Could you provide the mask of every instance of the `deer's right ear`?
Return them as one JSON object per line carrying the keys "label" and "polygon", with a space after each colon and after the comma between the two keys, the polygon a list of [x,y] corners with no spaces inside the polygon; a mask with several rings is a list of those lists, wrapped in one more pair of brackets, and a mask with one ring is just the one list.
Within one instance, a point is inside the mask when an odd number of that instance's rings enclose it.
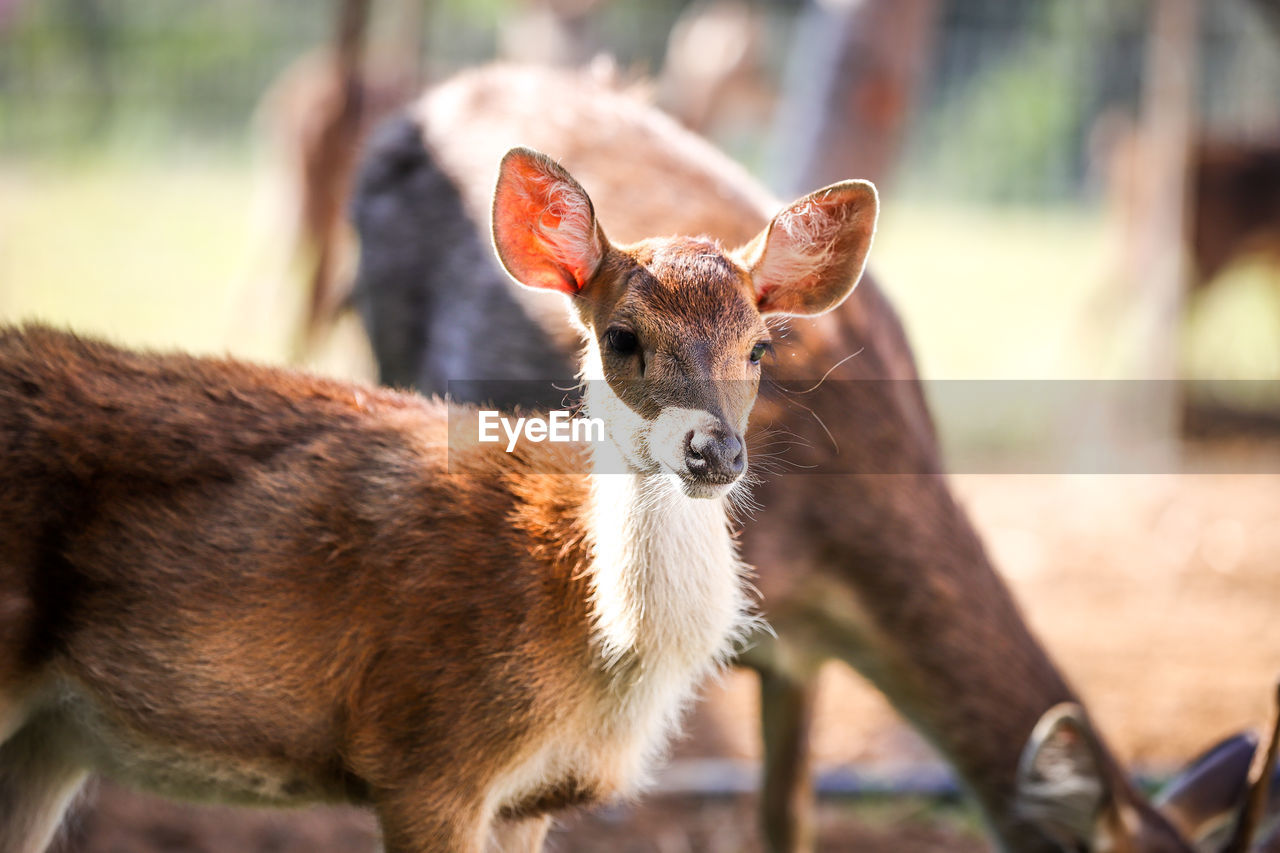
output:
{"label": "deer's right ear", "polygon": [[768,227],[738,252],[750,272],[755,289],[758,308],[762,314],[818,315],[837,307],[852,291],[860,279],[874,236],[878,215],[878,197],[874,185],[865,181],[845,181],[819,190],[794,202],[774,217]]}
{"label": "deer's right ear", "polygon": [[1100,747],[1082,709],[1074,703],[1062,703],[1047,711],[1038,722],[1023,750],[1017,772],[1015,809],[1019,816],[1035,826],[1065,850],[1092,850],[1099,815],[1113,794],[1099,759]]}
{"label": "deer's right ear", "polygon": [[506,154],[501,162],[492,211],[494,244],[500,261],[515,280],[528,287],[576,294],[591,280],[603,260],[608,244],[596,220],[592,204],[584,189],[561,167],[547,156],[526,148],[514,148]]}

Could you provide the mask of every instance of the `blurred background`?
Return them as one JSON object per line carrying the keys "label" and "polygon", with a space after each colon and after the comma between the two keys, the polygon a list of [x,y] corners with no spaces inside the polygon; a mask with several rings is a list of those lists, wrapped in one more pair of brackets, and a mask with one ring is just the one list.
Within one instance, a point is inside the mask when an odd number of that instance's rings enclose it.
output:
{"label": "blurred background", "polygon": [[[1280,378],[1280,3],[1275,0],[572,0],[0,0],[0,322],[40,319],[132,345],[224,353],[368,379],[373,364],[356,322],[338,312],[355,254],[341,214],[343,186],[317,190],[315,171],[344,175],[343,135],[325,119],[343,111],[350,79],[364,87],[355,134],[453,71],[498,59],[601,68],[645,87],[654,101],[728,151],[784,198],[843,177],[871,177],[882,187],[883,217],[871,264],[902,315],[927,379],[1201,378],[1264,381],[1261,401],[1182,400],[1175,436],[1207,453],[1237,453],[1234,470],[1276,470],[1276,380]],[[1086,698],[1120,753],[1148,778],[1159,779],[1214,738],[1265,719],[1270,681],[1280,669],[1280,479],[1273,475],[996,476],[964,473],[955,484],[1034,626]],[[984,849],[978,826],[930,749],[855,674],[833,665],[823,686],[816,738],[823,790],[822,849]],[[757,844],[751,802],[760,750],[751,677],[735,673],[709,690],[656,798],[564,822],[553,841],[557,850],[754,850]],[[181,809],[103,789],[90,795],[63,841],[63,850],[368,850],[374,837],[366,817],[345,811],[306,819]],[[323,256],[312,238],[330,229],[341,250]]]}

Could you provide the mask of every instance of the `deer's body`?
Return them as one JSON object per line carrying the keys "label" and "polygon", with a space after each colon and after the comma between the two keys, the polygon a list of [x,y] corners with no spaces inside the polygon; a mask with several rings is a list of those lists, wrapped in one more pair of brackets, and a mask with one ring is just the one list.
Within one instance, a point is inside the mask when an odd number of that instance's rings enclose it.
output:
{"label": "deer's body", "polygon": [[[292,805],[319,800],[376,801],[379,792],[415,787],[425,810],[484,778],[492,813],[522,816],[611,796],[637,785],[693,686],[724,656],[746,608],[721,506],[690,500],[620,474],[601,479],[604,502],[596,502],[580,453],[545,443],[521,457],[486,444],[447,460],[444,406],[422,399],[228,362],[133,355],[41,328],[0,337],[0,455],[4,460],[2,536],[5,618],[2,705],[9,731],[52,741],[66,764],[169,795],[261,805]],[[630,657],[614,674],[592,635],[595,620],[616,625],[624,612],[635,620],[612,634]],[[630,550],[596,563],[593,530],[626,535]],[[591,591],[603,565],[615,583],[597,606]],[[647,535],[654,513],[662,516],[664,536]]]}
{"label": "deer's body", "polygon": [[[0,336],[0,455],[5,460],[2,517],[5,589],[4,708],[10,731],[40,724],[94,768],[136,785],[193,797],[271,804],[369,797],[371,789],[401,786],[387,760],[440,779],[440,796],[453,796],[452,768],[487,766],[502,788],[495,807],[520,813],[539,801],[590,799],[625,787],[657,744],[686,691],[722,654],[744,607],[722,510],[712,502],[672,501],[631,513],[644,496],[610,484],[605,511],[596,509],[578,448],[535,443],[521,456],[484,443],[447,460],[445,408],[419,398],[229,362],[136,355],[40,328]],[[635,664],[667,690],[620,690],[592,651],[589,530],[644,526],[646,512],[668,512],[680,521],[682,542],[652,541],[641,566],[610,564],[621,575],[644,571],[646,602],[609,602],[637,611]],[[387,733],[408,730],[411,742],[383,742]]]}
{"label": "deer's body", "polygon": [[[823,660],[841,659],[863,672],[947,758],[979,803],[1003,848],[1025,853],[1059,848],[1019,806],[1018,757],[1041,716],[1074,694],[1030,631],[945,479],[937,442],[907,340],[891,305],[868,275],[841,308],[815,320],[793,320],[766,372],[772,378],[828,383],[828,391],[795,400],[762,397],[752,420],[795,444],[787,455],[800,467],[791,476],[767,477],[754,493],[762,508],[743,531],[744,558],[755,567],[765,611],[778,636],[757,636],[742,661],[761,672],[766,769],[764,793],[765,825],[770,850],[811,850],[807,739],[816,673]],[[637,98],[578,75],[524,68],[496,67],[461,75],[429,92],[402,118],[383,127],[366,157],[353,208],[363,247],[355,300],[370,333],[384,381],[468,394],[467,379],[545,379],[565,374],[573,344],[549,321],[547,301],[511,288],[484,255],[484,202],[491,153],[518,139],[553,153],[580,177],[616,234],[703,233],[732,244],[754,235],[778,205],[742,168]],[[1165,837],[1165,822],[1140,801],[1099,741],[1116,803],[1125,802],[1134,837]],[[502,338],[463,348],[480,296],[504,317]],[[833,443],[842,474],[827,475]],[[406,240],[403,230],[437,239]]]}
{"label": "deer's body", "polygon": [[[563,292],[586,339],[587,409],[604,420],[611,438],[589,446],[526,442],[515,451],[467,438],[474,410],[449,411],[440,402],[228,361],[136,354],[42,328],[0,331],[0,832],[5,853],[42,850],[69,795],[91,770],[173,796],[272,805],[344,799],[375,807],[389,853],[537,849],[550,812],[635,789],[699,680],[726,658],[749,610],[724,504],[746,465],[742,442],[767,334],[762,314],[824,311],[853,289],[875,225],[875,191],[850,181],[805,198],[786,216],[823,225],[824,241],[810,244],[773,228],[736,254],[704,241],[659,238],[618,249],[608,242],[580,185],[544,156],[518,149],[504,157],[495,199],[494,238],[504,264],[522,283]],[[776,271],[806,263],[814,251],[813,276],[795,288]]]}

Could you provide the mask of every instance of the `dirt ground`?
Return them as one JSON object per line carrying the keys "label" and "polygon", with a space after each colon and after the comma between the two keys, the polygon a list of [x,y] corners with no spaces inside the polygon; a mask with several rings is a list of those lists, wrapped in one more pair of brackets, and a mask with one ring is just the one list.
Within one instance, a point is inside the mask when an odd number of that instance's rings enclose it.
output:
{"label": "dirt ground", "polygon": [[[1233,731],[1264,722],[1271,689],[1280,667],[1280,474],[1086,477],[964,476],[953,481],[1035,629],[1093,709],[1095,717],[1121,756],[1146,772],[1164,774],[1212,741]],[[282,815],[178,806],[132,797],[105,785],[84,798],[59,853],[158,853],[162,851],[265,853],[368,851],[375,837],[368,816],[350,811]],[[640,803],[562,819],[549,846],[551,850],[680,853],[758,850],[752,796],[663,798],[659,792]],[[855,674],[834,664],[825,674],[816,729],[817,761],[826,767],[853,763],[887,770],[936,762],[930,751]],[[971,816],[962,809],[897,798],[885,801],[826,800],[820,813],[821,849],[834,851],[986,850]],[[737,672],[708,690],[675,759],[711,755],[748,760],[759,757],[753,678]]]}
{"label": "dirt ground", "polygon": [[[376,829],[369,814],[353,809],[316,809],[300,813],[281,813],[223,808],[198,808],[140,796],[100,784],[66,827],[54,853],[371,853],[376,849]],[[654,795],[635,805],[597,810],[559,819],[545,846],[553,853],[759,853],[755,797],[746,794],[728,798],[676,798]],[[962,808],[904,799],[866,804],[824,800],[819,815],[819,849],[832,853],[980,853],[989,849]]]}

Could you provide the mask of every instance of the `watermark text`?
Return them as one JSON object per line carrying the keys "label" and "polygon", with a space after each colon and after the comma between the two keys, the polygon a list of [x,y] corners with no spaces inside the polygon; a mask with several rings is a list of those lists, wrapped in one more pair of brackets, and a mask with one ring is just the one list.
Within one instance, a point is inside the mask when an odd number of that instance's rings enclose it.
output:
{"label": "watermark text", "polygon": [[506,439],[506,452],[511,453],[522,438],[533,443],[550,442],[586,442],[603,441],[605,437],[604,422],[601,418],[576,417],[568,410],[553,410],[545,416],[519,417],[508,417],[496,410],[482,410],[478,410],[478,441],[485,443],[496,443]]}

